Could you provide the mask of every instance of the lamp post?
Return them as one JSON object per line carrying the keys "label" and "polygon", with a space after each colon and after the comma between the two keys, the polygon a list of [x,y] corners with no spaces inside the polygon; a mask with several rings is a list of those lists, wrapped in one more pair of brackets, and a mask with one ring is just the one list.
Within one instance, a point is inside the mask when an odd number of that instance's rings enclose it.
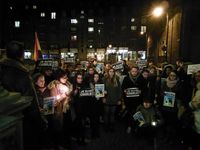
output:
{"label": "lamp post", "polygon": [[[167,53],[168,49],[168,39],[169,25],[169,16],[167,11],[166,13],[166,31],[165,42],[163,46],[162,45],[162,49],[165,53],[165,61],[168,61],[168,51]],[[152,14],[154,15],[152,16],[159,17],[164,14],[164,8],[160,6],[155,8],[154,7]]]}

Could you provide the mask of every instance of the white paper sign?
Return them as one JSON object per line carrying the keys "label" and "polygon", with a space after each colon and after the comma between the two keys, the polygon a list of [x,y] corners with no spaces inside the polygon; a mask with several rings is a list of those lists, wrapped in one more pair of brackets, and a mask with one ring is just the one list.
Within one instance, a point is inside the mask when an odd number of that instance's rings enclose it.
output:
{"label": "white paper sign", "polygon": [[44,98],[44,105],[43,103],[44,115],[46,115],[53,114],[54,112],[54,105],[55,97],[48,97]]}
{"label": "white paper sign", "polygon": [[141,92],[138,88],[128,88],[126,91],[126,97],[139,97]]}
{"label": "white paper sign", "polygon": [[188,65],[187,72],[187,74],[191,74],[195,73],[200,70],[200,64],[196,64],[192,65]]}

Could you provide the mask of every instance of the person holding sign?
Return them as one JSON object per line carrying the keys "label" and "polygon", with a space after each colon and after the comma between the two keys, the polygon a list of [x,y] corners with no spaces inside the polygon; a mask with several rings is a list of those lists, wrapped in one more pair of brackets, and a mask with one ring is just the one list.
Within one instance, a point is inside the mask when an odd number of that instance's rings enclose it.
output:
{"label": "person holding sign", "polygon": [[187,96],[184,96],[185,91],[184,87],[183,82],[180,81],[175,71],[171,71],[166,79],[161,85],[161,96],[159,100],[160,101],[159,104],[165,121],[164,130],[165,136],[167,141],[170,142],[170,143],[175,141],[177,136],[178,126],[178,109],[183,105],[184,99]]}
{"label": "person holding sign", "polygon": [[139,79],[140,81],[139,74],[140,76],[139,69],[137,66],[132,66],[129,73],[124,79],[122,83],[122,85],[123,97],[126,108],[127,114],[127,133],[130,133],[131,129],[132,120],[132,116],[135,112],[137,107],[142,103],[141,95],[141,91],[142,85],[141,86]]}

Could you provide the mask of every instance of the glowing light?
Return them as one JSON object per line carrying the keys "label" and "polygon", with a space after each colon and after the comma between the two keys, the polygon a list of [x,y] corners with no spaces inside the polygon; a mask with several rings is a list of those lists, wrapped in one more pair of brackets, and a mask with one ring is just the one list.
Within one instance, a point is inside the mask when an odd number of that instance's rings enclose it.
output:
{"label": "glowing light", "polygon": [[163,8],[164,7],[157,7],[153,10],[152,14],[156,17],[158,17],[162,15],[164,11]]}

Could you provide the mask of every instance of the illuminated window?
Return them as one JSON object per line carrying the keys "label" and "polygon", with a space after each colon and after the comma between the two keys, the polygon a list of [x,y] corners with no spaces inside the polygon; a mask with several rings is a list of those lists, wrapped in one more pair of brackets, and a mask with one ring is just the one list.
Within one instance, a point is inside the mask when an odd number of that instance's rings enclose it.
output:
{"label": "illuminated window", "polygon": [[146,28],[147,30],[146,26],[141,26],[141,32],[146,33]]}
{"label": "illuminated window", "polygon": [[33,5],[33,9],[37,9],[37,6],[35,5]]}
{"label": "illuminated window", "polygon": [[18,28],[20,27],[20,21],[15,21],[15,27]]}
{"label": "illuminated window", "polygon": [[77,24],[78,22],[78,20],[76,19],[71,19],[71,24]]}
{"label": "illuminated window", "polygon": [[81,10],[81,14],[84,14],[84,10]]}
{"label": "illuminated window", "polygon": [[56,12],[52,12],[51,15],[51,19],[56,19]]}
{"label": "illuminated window", "polygon": [[11,11],[13,8],[12,6],[9,7]]}
{"label": "illuminated window", "polygon": [[137,26],[131,26],[131,30],[133,31],[137,30]]}
{"label": "illuminated window", "polygon": [[74,41],[78,40],[77,39],[77,37],[78,36],[75,35],[71,36],[71,40]]}
{"label": "illuminated window", "polygon": [[88,27],[88,32],[94,32],[94,27]]}
{"label": "illuminated window", "polygon": [[45,17],[45,13],[43,12],[41,12],[40,15],[41,17]]}
{"label": "illuminated window", "polygon": [[94,23],[94,19],[88,19],[88,23]]}
{"label": "illuminated window", "polygon": [[131,18],[131,22],[135,22],[135,18]]}

